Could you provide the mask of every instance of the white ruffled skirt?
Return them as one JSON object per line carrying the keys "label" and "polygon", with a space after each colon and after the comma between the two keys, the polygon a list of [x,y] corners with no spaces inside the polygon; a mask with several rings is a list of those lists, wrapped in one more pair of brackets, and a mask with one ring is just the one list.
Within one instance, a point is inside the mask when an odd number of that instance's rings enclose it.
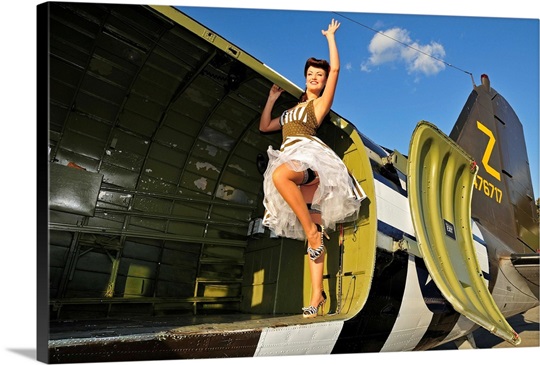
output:
{"label": "white ruffled skirt", "polygon": [[317,172],[319,177],[319,185],[314,195],[310,208],[320,211],[322,223],[327,230],[334,230],[337,224],[357,220],[361,202],[366,196],[356,179],[351,175],[343,162],[335,152],[318,138],[313,136],[292,136],[285,139],[280,150],[274,150],[270,145],[267,152],[269,160],[263,181],[265,214],[262,224],[273,230],[276,235],[301,240],[305,239],[304,231],[298,219],[292,210],[275,187],[272,178],[274,170],[285,162],[293,170],[298,172],[310,169]]}

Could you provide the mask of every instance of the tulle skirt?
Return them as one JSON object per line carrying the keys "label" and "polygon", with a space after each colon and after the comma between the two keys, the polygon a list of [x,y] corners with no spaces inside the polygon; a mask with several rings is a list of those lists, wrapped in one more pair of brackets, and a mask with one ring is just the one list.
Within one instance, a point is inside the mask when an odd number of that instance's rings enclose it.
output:
{"label": "tulle skirt", "polygon": [[263,220],[263,224],[273,230],[276,235],[300,240],[305,240],[304,231],[298,219],[292,210],[275,187],[272,178],[274,170],[285,162],[293,170],[298,172],[310,169],[317,172],[319,177],[319,185],[314,195],[311,205],[312,209],[320,211],[322,223],[326,229],[334,231],[336,224],[353,221],[357,219],[361,203],[366,195],[355,178],[351,175],[343,162],[336,153],[319,139],[313,136],[292,136],[285,139],[280,150],[274,150],[270,145],[267,152],[269,160],[263,181],[265,214]]}

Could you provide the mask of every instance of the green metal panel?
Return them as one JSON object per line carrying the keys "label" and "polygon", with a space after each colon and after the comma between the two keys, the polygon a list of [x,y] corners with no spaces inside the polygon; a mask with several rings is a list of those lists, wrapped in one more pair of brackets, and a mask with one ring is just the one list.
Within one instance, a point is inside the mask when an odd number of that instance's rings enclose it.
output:
{"label": "green metal panel", "polygon": [[94,214],[98,196],[101,186],[103,175],[82,170],[78,168],[69,167],[56,164],[51,164],[49,167],[51,176],[50,180],[49,201],[49,205],[50,209],[86,216],[93,216]]}
{"label": "green metal panel", "polygon": [[414,130],[409,149],[408,180],[410,209],[419,247],[431,277],[446,299],[451,303],[455,310],[496,335],[515,345],[520,344],[520,338],[508,323],[494,301],[485,283],[480,265],[476,256],[471,225],[471,200],[474,183],[478,169],[474,160],[460,147],[429,122],[420,122]]}

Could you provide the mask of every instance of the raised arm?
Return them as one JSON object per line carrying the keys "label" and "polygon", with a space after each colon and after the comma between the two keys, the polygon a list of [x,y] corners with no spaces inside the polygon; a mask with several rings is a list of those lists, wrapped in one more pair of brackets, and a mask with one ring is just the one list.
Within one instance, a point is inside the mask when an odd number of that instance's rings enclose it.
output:
{"label": "raised arm", "polygon": [[259,129],[262,132],[270,132],[280,130],[281,126],[279,122],[279,117],[273,118],[273,120],[271,116],[272,110],[276,101],[281,94],[283,90],[278,86],[274,84],[271,88],[269,92],[268,98],[264,108],[261,114]]}
{"label": "raised arm", "polygon": [[334,99],[340,68],[340,62],[338,50],[335,38],[335,34],[340,25],[341,24],[337,21],[333,19],[329,25],[327,30],[322,30],[322,33],[327,39],[329,51],[329,60],[330,68],[325,88],[323,93],[316,101],[314,105],[316,114],[319,121],[323,119],[326,114],[330,111]]}

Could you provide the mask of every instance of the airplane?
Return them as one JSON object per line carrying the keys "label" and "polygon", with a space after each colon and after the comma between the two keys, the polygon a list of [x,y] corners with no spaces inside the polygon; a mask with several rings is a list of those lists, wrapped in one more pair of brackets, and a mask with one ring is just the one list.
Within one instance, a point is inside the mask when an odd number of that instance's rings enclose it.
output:
{"label": "airplane", "polygon": [[487,74],[474,86],[449,136],[428,121],[419,121],[413,133],[407,153],[383,147],[367,137],[334,109],[318,131],[319,137],[336,151],[366,193],[358,219],[330,233],[323,285],[329,296],[325,313],[307,321],[299,312],[310,296],[310,279],[304,242],[278,237],[262,225],[262,183],[268,145],[279,147],[282,135],[259,133],[258,122],[270,86],[275,83],[285,89],[276,107],[278,113],[294,105],[303,90],[260,61],[172,6],[52,2],[37,5],[38,43],[38,95],[49,95],[46,101],[40,100],[39,129],[47,125],[47,141],[38,140],[41,161],[37,185],[48,189],[38,197],[38,212],[37,359],[49,363],[61,363],[421,351],[454,341],[474,346],[473,332],[481,327],[519,348],[521,339],[506,319],[539,306],[539,242],[538,219],[521,122],[509,103],[492,86]]}

